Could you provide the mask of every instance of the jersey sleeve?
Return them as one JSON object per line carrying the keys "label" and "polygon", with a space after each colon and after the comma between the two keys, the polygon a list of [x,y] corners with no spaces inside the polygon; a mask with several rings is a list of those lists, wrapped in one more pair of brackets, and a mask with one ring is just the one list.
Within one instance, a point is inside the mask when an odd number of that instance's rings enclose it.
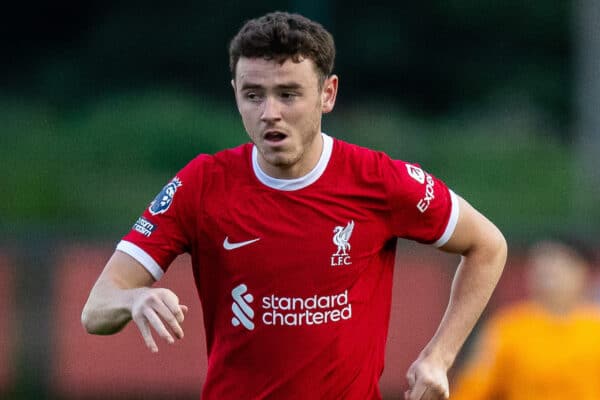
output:
{"label": "jersey sleeve", "polygon": [[441,247],[449,240],[455,229],[459,214],[458,196],[453,192],[440,180],[423,170],[420,166],[402,161],[388,159],[383,171],[385,183],[389,197],[389,204],[391,211],[391,230],[396,236]]}
{"label": "jersey sleeve", "polygon": [[177,256],[189,250],[192,242],[195,230],[195,211],[193,205],[199,203],[200,180],[199,165],[200,156],[188,164],[171,179],[162,189],[134,224],[131,229],[122,239],[117,246],[117,250],[121,251],[131,256],[143,265],[156,280],[160,279],[171,263]]}

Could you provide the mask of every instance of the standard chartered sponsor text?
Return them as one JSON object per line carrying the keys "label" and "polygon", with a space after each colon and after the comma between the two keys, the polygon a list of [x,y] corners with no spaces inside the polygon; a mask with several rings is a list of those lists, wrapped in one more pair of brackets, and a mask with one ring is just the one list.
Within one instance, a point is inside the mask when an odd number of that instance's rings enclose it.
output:
{"label": "standard chartered sponsor text", "polygon": [[352,305],[348,301],[348,289],[342,293],[333,295],[320,296],[316,295],[309,297],[279,297],[274,294],[262,298],[262,307],[264,311],[262,315],[262,320],[264,324],[269,325],[289,326],[320,325],[325,323],[336,322],[352,318]]}

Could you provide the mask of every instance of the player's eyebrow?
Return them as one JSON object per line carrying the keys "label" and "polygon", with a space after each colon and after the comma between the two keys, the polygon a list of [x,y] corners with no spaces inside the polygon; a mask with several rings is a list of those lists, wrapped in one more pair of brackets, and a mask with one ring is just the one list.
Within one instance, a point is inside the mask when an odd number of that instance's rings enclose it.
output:
{"label": "player's eyebrow", "polygon": [[301,84],[294,82],[289,82],[291,83],[280,84],[276,86],[279,89],[283,89],[292,90],[301,89],[303,86]]}
{"label": "player's eyebrow", "polygon": [[[276,85],[275,88],[279,90],[297,90],[302,88],[304,87],[300,84],[296,82],[287,82],[289,83],[284,83]],[[256,83],[248,82],[244,82],[241,87],[241,90],[262,89],[266,88],[264,87],[266,86]]]}
{"label": "player's eyebrow", "polygon": [[241,90],[256,89],[262,89],[263,87],[263,85],[252,83],[244,82],[241,87]]}

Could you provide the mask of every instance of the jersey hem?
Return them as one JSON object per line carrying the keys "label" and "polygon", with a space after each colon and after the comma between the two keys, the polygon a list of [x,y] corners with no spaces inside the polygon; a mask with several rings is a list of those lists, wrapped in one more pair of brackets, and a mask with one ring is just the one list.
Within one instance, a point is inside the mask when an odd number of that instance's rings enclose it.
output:
{"label": "jersey hem", "polygon": [[125,240],[121,240],[118,245],[116,249],[125,253],[132,257],[142,265],[153,277],[157,281],[161,279],[164,274],[164,272],[158,263],[146,252],[138,246],[131,242]]}
{"label": "jersey hem", "polygon": [[451,211],[449,219],[445,229],[441,237],[435,242],[432,244],[436,247],[441,247],[446,244],[454,232],[458,221],[459,213],[459,206],[458,197],[453,191],[449,189],[450,196],[451,200]]}

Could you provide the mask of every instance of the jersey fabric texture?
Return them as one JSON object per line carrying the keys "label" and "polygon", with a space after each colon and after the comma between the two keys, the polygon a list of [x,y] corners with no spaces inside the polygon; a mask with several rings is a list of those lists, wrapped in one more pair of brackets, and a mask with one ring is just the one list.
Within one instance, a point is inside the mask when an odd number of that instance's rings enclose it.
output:
{"label": "jersey fabric texture", "polygon": [[556,400],[560,399],[595,400],[600,399],[600,310],[595,306],[583,306],[564,316],[555,316],[550,314],[541,307],[531,302],[524,302],[504,310],[487,325],[479,341],[479,345],[473,358],[464,371],[457,379],[456,388],[450,397],[454,400],[482,400],[492,399],[515,400]]}
{"label": "jersey fabric texture", "polygon": [[207,342],[208,368],[202,399],[381,399],[378,383],[384,364],[384,354],[390,311],[393,268],[397,237],[441,246],[450,238],[458,218],[458,198],[442,182],[415,165],[390,159],[387,155],[334,139],[323,134],[324,145],[320,160],[313,170],[303,178],[286,180],[271,178],[260,169],[256,148],[250,143],[212,155],[200,155],[183,168],[160,193],[116,248],[137,259],[158,280],[175,257],[184,252],[191,253],[195,282],[203,308]]}

